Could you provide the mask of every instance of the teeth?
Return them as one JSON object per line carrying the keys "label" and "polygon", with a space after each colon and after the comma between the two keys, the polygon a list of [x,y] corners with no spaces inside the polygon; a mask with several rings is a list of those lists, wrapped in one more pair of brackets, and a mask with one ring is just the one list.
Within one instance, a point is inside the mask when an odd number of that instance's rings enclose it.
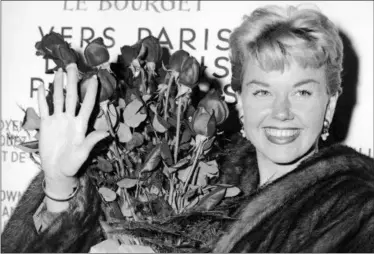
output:
{"label": "teeth", "polygon": [[267,134],[272,136],[279,137],[288,137],[296,135],[299,131],[300,130],[282,130],[270,128],[267,128],[265,129]]}

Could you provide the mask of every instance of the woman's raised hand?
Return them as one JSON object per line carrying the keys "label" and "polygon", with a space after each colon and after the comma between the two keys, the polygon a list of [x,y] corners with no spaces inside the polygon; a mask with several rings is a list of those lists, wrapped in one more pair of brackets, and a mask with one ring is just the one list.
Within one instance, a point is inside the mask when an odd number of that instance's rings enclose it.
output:
{"label": "woman's raised hand", "polygon": [[[63,90],[64,73],[61,68],[56,72],[54,80],[54,92],[53,96],[54,106],[54,113],[50,116],[46,99],[44,85],[39,86],[38,91],[38,98],[41,121],[39,147],[42,168],[45,174],[46,190],[50,193],[57,197],[65,198],[70,195],[77,183],[76,174],[80,168],[87,159],[90,152],[96,143],[109,135],[107,131],[97,131],[91,132],[86,138],[86,133],[90,116],[94,107],[98,86],[98,81],[95,75],[89,80],[90,84],[79,112],[77,116],[75,115],[78,96],[78,90],[77,86],[78,80],[78,71],[77,66],[74,62],[66,67],[67,73],[67,85],[66,102],[64,102]],[[63,110],[64,103],[66,108],[65,113]]]}

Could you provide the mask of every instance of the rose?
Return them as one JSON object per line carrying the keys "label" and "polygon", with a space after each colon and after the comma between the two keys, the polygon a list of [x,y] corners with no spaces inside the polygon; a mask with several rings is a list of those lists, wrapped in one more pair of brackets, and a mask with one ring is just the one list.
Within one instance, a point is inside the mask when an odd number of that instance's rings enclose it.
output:
{"label": "rose", "polygon": [[171,55],[169,60],[169,64],[168,68],[177,72],[180,73],[182,68],[183,62],[190,56],[189,53],[183,50],[178,50]]}
{"label": "rose", "polygon": [[137,58],[137,52],[135,48],[127,45],[124,46],[120,48],[121,52],[121,57],[123,61],[124,66],[126,67],[130,66],[133,60]]}
{"label": "rose", "polygon": [[71,63],[76,63],[78,59],[78,55],[77,54],[64,39],[61,34],[52,31],[52,32],[44,36],[43,36],[42,40],[36,43],[35,47],[37,50],[36,55],[42,55],[46,59],[52,59],[57,64],[57,68],[64,67]]}
{"label": "rose", "polygon": [[[98,90],[99,102],[102,102],[109,99],[113,96],[116,86],[116,80],[112,74],[110,73],[105,69],[100,69],[97,73],[99,84]],[[79,89],[80,93],[80,101],[82,102],[86,94],[89,82],[90,76],[84,78],[80,83]]]}
{"label": "rose", "polygon": [[202,136],[209,137],[213,136],[216,130],[216,122],[214,114],[210,114],[204,107],[198,107],[198,108],[195,112],[192,119],[192,127],[195,133]]}
{"label": "rose", "polygon": [[178,78],[177,82],[180,84],[187,86],[192,89],[192,88],[196,86],[200,75],[200,66],[198,62],[194,57],[190,56],[183,62],[183,63],[181,67],[181,71]]}
{"label": "rose", "polygon": [[146,61],[147,62],[157,63],[157,62],[161,61],[162,55],[162,49],[158,39],[156,37],[152,36],[147,36],[147,37],[141,40],[141,47],[140,51],[138,55],[138,58]]}
{"label": "rose", "polygon": [[95,67],[109,61],[110,58],[109,53],[107,48],[104,44],[103,39],[102,37],[98,37],[87,45],[84,51],[84,55],[86,59],[88,65],[92,67]]}
{"label": "rose", "polygon": [[214,113],[217,124],[218,125],[222,124],[228,117],[229,115],[229,110],[227,105],[225,101],[222,99],[220,97],[217,90],[213,89],[206,94],[206,96],[198,103],[198,107],[204,107],[210,114]]}

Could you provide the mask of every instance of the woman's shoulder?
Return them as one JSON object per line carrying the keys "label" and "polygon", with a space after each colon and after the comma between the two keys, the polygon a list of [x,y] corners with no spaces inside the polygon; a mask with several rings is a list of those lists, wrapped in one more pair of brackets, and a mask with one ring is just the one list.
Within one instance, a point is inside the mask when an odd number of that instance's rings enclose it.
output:
{"label": "woman's shoulder", "polygon": [[374,181],[374,159],[366,155],[361,153],[350,147],[346,145],[340,144],[335,144],[328,147],[323,148],[309,159],[302,163],[301,167],[316,167],[328,170],[328,172],[334,172],[339,175],[348,175],[352,176],[359,177],[366,181]]}

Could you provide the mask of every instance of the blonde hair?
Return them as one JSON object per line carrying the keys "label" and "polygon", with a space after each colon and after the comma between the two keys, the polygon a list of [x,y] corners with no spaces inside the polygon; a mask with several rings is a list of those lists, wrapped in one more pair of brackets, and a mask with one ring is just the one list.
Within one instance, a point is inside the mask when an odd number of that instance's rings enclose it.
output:
{"label": "blonde hair", "polygon": [[310,67],[315,69],[326,65],[327,90],[329,95],[333,95],[337,92],[341,92],[341,78],[343,55],[343,44],[338,30],[332,22],[316,8],[305,8],[290,6],[284,8],[277,6],[265,6],[267,7],[255,9],[250,16],[244,16],[242,24],[233,31],[230,36],[230,55],[232,67],[232,85],[233,89],[240,92],[241,88],[244,61],[248,58],[254,59],[259,66],[265,71],[278,70],[284,71],[285,65],[289,65],[292,61],[296,61],[299,65],[305,68]]}

